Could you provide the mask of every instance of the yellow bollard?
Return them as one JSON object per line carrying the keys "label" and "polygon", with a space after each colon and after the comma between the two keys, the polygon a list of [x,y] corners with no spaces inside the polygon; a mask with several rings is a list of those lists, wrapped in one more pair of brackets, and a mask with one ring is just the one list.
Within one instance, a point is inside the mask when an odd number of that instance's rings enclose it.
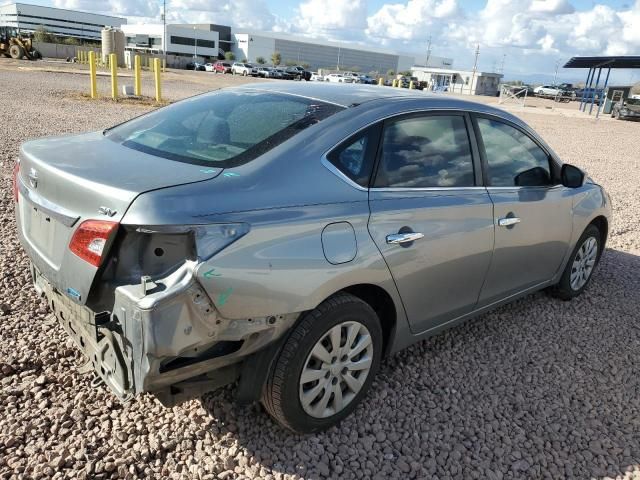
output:
{"label": "yellow bollard", "polygon": [[154,75],[155,79],[156,99],[157,102],[161,102],[161,60],[158,58],[154,58]]}
{"label": "yellow bollard", "polygon": [[96,72],[96,59],[94,51],[90,51],[89,54],[90,81],[90,95],[93,100],[98,97],[97,89]]}
{"label": "yellow bollard", "polygon": [[166,58],[163,58],[162,61],[162,73],[165,73],[166,67]]}
{"label": "yellow bollard", "polygon": [[139,55],[135,55],[134,60],[134,94],[137,96],[141,96],[141,58]]}
{"label": "yellow bollard", "polygon": [[383,79],[381,76],[378,80],[378,84],[379,86],[383,86],[384,84]]}
{"label": "yellow bollard", "polygon": [[111,91],[112,95],[112,99],[116,100],[118,97],[118,91],[117,68],[117,56],[114,52],[109,55],[109,61],[111,73],[111,77],[112,87]]}
{"label": "yellow bollard", "polygon": [[414,83],[415,82],[411,81],[409,83],[409,89],[414,89]]}
{"label": "yellow bollard", "polygon": [[397,80],[395,79],[393,79],[392,83],[392,87],[397,87]]}

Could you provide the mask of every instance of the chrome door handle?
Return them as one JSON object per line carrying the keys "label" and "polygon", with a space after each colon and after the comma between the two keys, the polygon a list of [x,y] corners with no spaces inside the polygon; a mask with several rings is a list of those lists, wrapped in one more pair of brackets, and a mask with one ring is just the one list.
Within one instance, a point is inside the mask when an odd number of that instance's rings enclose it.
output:
{"label": "chrome door handle", "polygon": [[521,219],[517,217],[505,217],[503,218],[499,218],[498,221],[498,225],[502,227],[506,227],[511,226],[517,224],[521,222]]}
{"label": "chrome door handle", "polygon": [[421,233],[415,232],[409,233],[402,233],[387,235],[386,238],[386,244],[399,244],[411,242],[422,238],[425,236]]}

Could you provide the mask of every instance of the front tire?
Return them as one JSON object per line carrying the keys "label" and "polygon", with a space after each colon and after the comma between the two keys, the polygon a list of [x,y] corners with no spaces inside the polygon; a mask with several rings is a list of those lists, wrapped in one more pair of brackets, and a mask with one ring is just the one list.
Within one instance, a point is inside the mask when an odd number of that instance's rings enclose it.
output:
{"label": "front tire", "polygon": [[379,367],[382,351],[382,332],[378,316],[368,304],[355,296],[346,293],[333,296],[305,315],[292,331],[275,360],[263,390],[261,401],[271,416],[284,427],[296,433],[310,433],[326,429],[336,424],[352,412],[365,395]]}
{"label": "front tire", "polygon": [[560,280],[555,286],[550,289],[550,293],[554,296],[563,300],[570,300],[576,297],[582,293],[590,282],[593,272],[599,261],[603,246],[601,231],[594,225],[589,225],[585,230],[578,241],[574,250],[567,264]]}

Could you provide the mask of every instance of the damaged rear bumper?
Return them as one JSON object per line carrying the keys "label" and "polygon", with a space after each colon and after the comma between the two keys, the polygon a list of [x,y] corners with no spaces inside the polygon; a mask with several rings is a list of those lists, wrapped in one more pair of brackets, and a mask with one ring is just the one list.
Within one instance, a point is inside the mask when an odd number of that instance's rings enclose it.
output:
{"label": "damaged rear bumper", "polygon": [[95,372],[120,399],[126,400],[141,392],[152,392],[167,406],[232,382],[238,377],[243,359],[281,337],[297,319],[298,313],[255,318],[229,320],[221,316],[194,276],[196,262],[187,262],[165,278],[144,281],[140,284],[116,287],[115,302],[111,312],[97,313],[85,306],[79,305],[58,291],[32,266],[32,272],[36,289],[46,296],[49,304],[57,319],[91,363]]}

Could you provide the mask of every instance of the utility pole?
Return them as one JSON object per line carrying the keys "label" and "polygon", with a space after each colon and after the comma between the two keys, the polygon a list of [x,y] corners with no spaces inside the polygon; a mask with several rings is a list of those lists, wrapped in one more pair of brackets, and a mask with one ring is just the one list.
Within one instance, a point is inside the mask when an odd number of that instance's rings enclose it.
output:
{"label": "utility pole", "polygon": [[475,59],[474,64],[471,81],[469,85],[469,93],[471,96],[472,92],[473,84],[475,77],[477,67],[479,52],[479,45],[478,43],[475,52]]}
{"label": "utility pole", "polygon": [[337,67],[337,71],[340,71],[340,61],[341,47],[338,47]]}
{"label": "utility pole", "polygon": [[428,67],[429,62],[431,54],[431,38],[432,40],[431,34],[428,39],[427,53],[425,67]]}
{"label": "utility pole", "polygon": [[560,59],[559,58],[556,62],[555,67],[555,72],[553,82],[554,87],[556,84],[557,77],[560,61]]}
{"label": "utility pole", "polygon": [[503,55],[500,69],[500,73],[503,74],[504,74],[504,68],[506,56],[507,56],[506,53],[504,54]]}
{"label": "utility pole", "polygon": [[162,46],[163,54],[166,60],[166,0],[163,0],[163,9],[162,13],[163,27],[163,39]]}

